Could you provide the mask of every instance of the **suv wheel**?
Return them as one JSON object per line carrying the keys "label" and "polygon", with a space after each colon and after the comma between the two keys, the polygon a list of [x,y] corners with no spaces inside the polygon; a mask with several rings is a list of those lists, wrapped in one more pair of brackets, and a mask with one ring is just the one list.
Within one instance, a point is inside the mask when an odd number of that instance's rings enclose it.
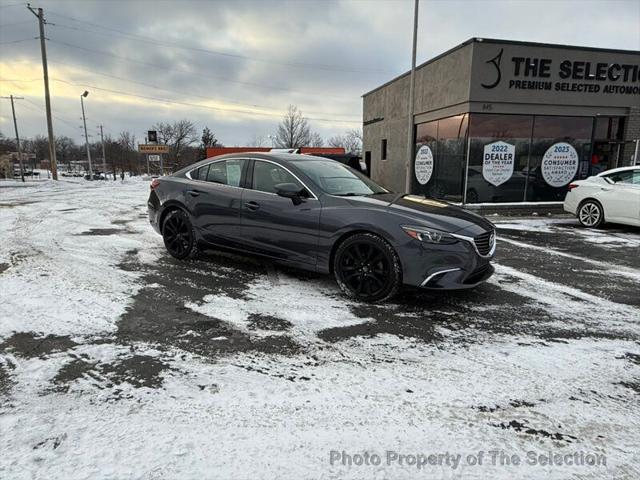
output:
{"label": "suv wheel", "polygon": [[376,235],[367,233],[353,235],[340,244],[335,254],[333,266],[334,275],[338,285],[347,296],[363,301],[372,302],[388,300],[398,293],[402,284],[402,274],[400,260],[394,249],[383,239]]}
{"label": "suv wheel", "polygon": [[168,213],[163,223],[162,232],[164,243],[167,250],[173,257],[179,259],[194,258],[198,253],[198,248],[196,236],[191,222],[188,215],[183,210],[175,210]]}
{"label": "suv wheel", "polygon": [[589,200],[580,205],[577,216],[580,223],[584,226],[590,228],[597,228],[604,222],[604,213],[601,206],[597,201]]}

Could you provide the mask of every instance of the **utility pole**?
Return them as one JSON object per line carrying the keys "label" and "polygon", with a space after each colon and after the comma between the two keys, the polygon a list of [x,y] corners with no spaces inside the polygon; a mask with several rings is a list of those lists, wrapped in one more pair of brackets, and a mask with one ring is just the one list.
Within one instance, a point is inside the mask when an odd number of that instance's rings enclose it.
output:
{"label": "utility pole", "polygon": [[90,148],[88,140],[88,135],[87,130],[85,113],[83,100],[87,97],[89,93],[88,91],[84,91],[84,94],[80,95],[81,105],[83,120],[85,140],[86,150],[88,162],[89,172],[89,180],[93,180],[93,175]]}
{"label": "utility pole", "polygon": [[16,139],[18,154],[20,168],[21,178],[22,182],[25,182],[23,162],[22,154],[18,129],[15,111],[14,103],[14,99],[18,100],[19,99],[25,99],[22,97],[14,97],[12,94],[8,97],[1,97],[5,99],[10,99],[11,103],[14,124]]}
{"label": "utility pole", "polygon": [[[105,179],[107,179],[106,157],[105,152],[104,140],[103,131],[103,125],[99,125],[100,131],[101,142],[102,154],[103,166],[103,170],[105,174]],[[115,171],[114,173],[114,180],[115,178]]]}
{"label": "utility pole", "polygon": [[412,185],[412,181],[413,177],[412,168],[414,149],[414,120],[415,80],[416,58],[417,42],[418,20],[418,14],[419,0],[415,0],[414,13],[413,43],[412,52],[412,63],[410,77],[410,84],[408,122],[408,131],[406,165],[405,192],[410,193]]}
{"label": "utility pole", "polygon": [[45,95],[45,102],[49,144],[49,153],[51,173],[54,180],[58,180],[55,141],[53,130],[51,106],[49,86],[48,70],[46,50],[44,26],[46,22],[42,8],[38,8],[37,12],[27,3],[27,8],[38,18],[39,24],[39,30],[44,79]]}

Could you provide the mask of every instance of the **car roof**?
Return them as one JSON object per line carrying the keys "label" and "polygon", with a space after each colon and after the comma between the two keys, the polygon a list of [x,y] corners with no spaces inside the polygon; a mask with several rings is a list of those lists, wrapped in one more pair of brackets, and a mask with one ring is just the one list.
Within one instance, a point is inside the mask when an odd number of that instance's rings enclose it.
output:
{"label": "car roof", "polygon": [[598,177],[620,172],[632,170],[640,169],[640,166],[635,165],[637,166],[632,166],[622,167],[606,170],[596,175]]}
{"label": "car roof", "polygon": [[317,160],[340,163],[335,160],[324,157],[315,156],[303,154],[295,154],[280,152],[240,152],[238,153],[230,153],[204,159],[182,168],[173,174],[175,176],[180,176],[203,165],[220,160],[238,158],[244,158],[261,159],[284,162],[297,162],[302,161]]}
{"label": "car roof", "polygon": [[241,152],[239,153],[234,153],[221,155],[216,157],[212,157],[206,160],[230,158],[260,158],[270,160],[279,160],[292,162],[301,161],[317,160],[334,161],[334,160],[324,157],[302,154],[298,154],[282,152]]}

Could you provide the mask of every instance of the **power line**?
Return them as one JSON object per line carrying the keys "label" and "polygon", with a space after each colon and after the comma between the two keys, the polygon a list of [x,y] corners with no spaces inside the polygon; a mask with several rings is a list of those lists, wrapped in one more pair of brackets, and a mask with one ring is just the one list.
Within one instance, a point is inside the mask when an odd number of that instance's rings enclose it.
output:
{"label": "power line", "polygon": [[37,39],[37,37],[29,37],[31,38],[27,38],[10,41],[6,41],[0,42],[0,45],[3,45],[14,44]]}
{"label": "power line", "polygon": [[[218,102],[225,102],[248,108],[257,108],[275,111],[275,108],[267,106],[255,104],[247,104],[225,99],[218,99],[204,96],[193,93],[189,93],[182,91],[178,91],[143,82],[128,79],[114,75],[94,70],[86,70],[79,67],[61,62],[56,62],[56,64],[68,66],[87,73],[100,75],[122,81],[140,85],[181,95],[186,95],[211,101]],[[308,113],[313,114],[327,115],[347,117],[358,118],[350,114],[346,114],[327,112],[307,111]]]}
{"label": "power line", "polygon": [[104,51],[92,49],[85,47],[49,38],[49,43],[66,46],[72,48],[82,50],[88,52],[106,56],[162,70],[165,72],[179,72],[198,77],[219,80],[224,82],[260,88],[284,91],[296,94],[303,95],[317,96],[324,98],[333,98],[341,100],[351,100],[352,97],[341,96],[312,92],[307,92],[292,90],[285,87],[234,80],[222,76],[212,75],[207,75],[185,69],[178,69],[174,67],[170,67],[166,65],[148,62],[119,55]]}
{"label": "power line", "polygon": [[[120,90],[108,89],[84,83],[74,83],[60,79],[54,78],[52,80],[74,86],[94,89],[107,92],[144,99],[185,106],[201,108],[212,110],[237,113],[247,115],[259,115],[273,117],[281,117],[282,113],[253,112],[234,109],[227,109],[182,101],[171,100],[157,97],[146,96],[123,91]],[[341,120],[312,117],[307,117],[308,119],[321,122],[340,123],[352,124],[360,122],[355,121]]]}
{"label": "power line", "polygon": [[8,4],[4,5],[0,5],[0,9],[5,8],[13,7],[18,6],[24,6],[25,4],[24,2],[20,2],[18,3]]}
{"label": "power line", "polygon": [[33,23],[29,20],[25,20],[27,21],[14,22],[2,24],[0,24],[0,28],[5,28],[9,27],[16,26],[29,23],[29,24]]}
{"label": "power line", "polygon": [[40,79],[6,79],[0,78],[0,82],[15,82],[22,83],[31,82],[40,81]]}
{"label": "power line", "polygon": [[[66,119],[57,115],[53,115],[56,119],[66,124],[75,130],[75,129],[79,128],[74,123],[68,120],[64,120]],[[32,101],[27,98],[24,98],[25,101],[36,107],[40,110],[45,110],[45,107],[42,105],[37,104],[37,103]]]}
{"label": "power line", "polygon": [[[45,110],[44,106],[41,106],[25,98],[25,101],[29,102],[32,105],[24,104],[22,105],[28,109],[41,115],[42,115]],[[73,133],[74,136],[79,137],[80,133],[77,131],[77,127],[71,125],[71,123],[63,119],[56,115],[55,118],[64,124],[64,128],[69,129],[68,131]]]}
{"label": "power line", "polygon": [[366,68],[350,68],[334,65],[315,63],[293,62],[289,62],[253,57],[245,55],[219,51],[162,41],[155,39],[112,28],[49,11],[51,15],[69,19],[76,22],[104,29],[114,33],[101,32],[75,26],[60,24],[61,23],[51,24],[57,27],[80,31],[93,34],[113,36],[124,36],[139,41],[162,46],[182,49],[224,57],[264,63],[281,65],[298,68],[306,68],[321,69],[331,71],[346,72],[369,73],[390,73],[386,70]]}
{"label": "power line", "polygon": [[[219,111],[236,113],[248,115],[259,115],[273,117],[281,117],[283,113],[274,112],[274,113],[254,111],[250,111],[217,107],[180,101],[141,95],[128,92],[100,87],[84,83],[74,83],[66,80],[55,78],[51,78],[51,80],[77,87],[90,88],[111,93],[119,94],[123,95],[172,104],[202,108]],[[361,120],[342,120],[312,117],[307,117],[308,119],[321,122],[342,123],[350,124],[359,123]],[[15,83],[30,82],[35,79],[21,80],[11,80],[0,78],[0,81],[11,81]]]}

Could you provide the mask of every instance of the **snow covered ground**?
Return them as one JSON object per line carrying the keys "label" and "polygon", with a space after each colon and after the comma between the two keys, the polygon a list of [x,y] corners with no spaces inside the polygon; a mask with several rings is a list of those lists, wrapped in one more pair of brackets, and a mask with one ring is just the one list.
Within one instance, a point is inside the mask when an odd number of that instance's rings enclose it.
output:
{"label": "snow covered ground", "polygon": [[430,294],[408,291],[392,304],[369,306],[344,300],[330,278],[290,270],[251,259],[213,252],[192,263],[171,260],[145,218],[148,183],[135,179],[113,182],[88,182],[74,179],[0,190],[0,478],[460,478],[640,478],[640,295],[640,230],[611,227],[601,231],[585,231],[569,218],[498,221],[500,240],[495,275],[486,285],[469,292]]}

